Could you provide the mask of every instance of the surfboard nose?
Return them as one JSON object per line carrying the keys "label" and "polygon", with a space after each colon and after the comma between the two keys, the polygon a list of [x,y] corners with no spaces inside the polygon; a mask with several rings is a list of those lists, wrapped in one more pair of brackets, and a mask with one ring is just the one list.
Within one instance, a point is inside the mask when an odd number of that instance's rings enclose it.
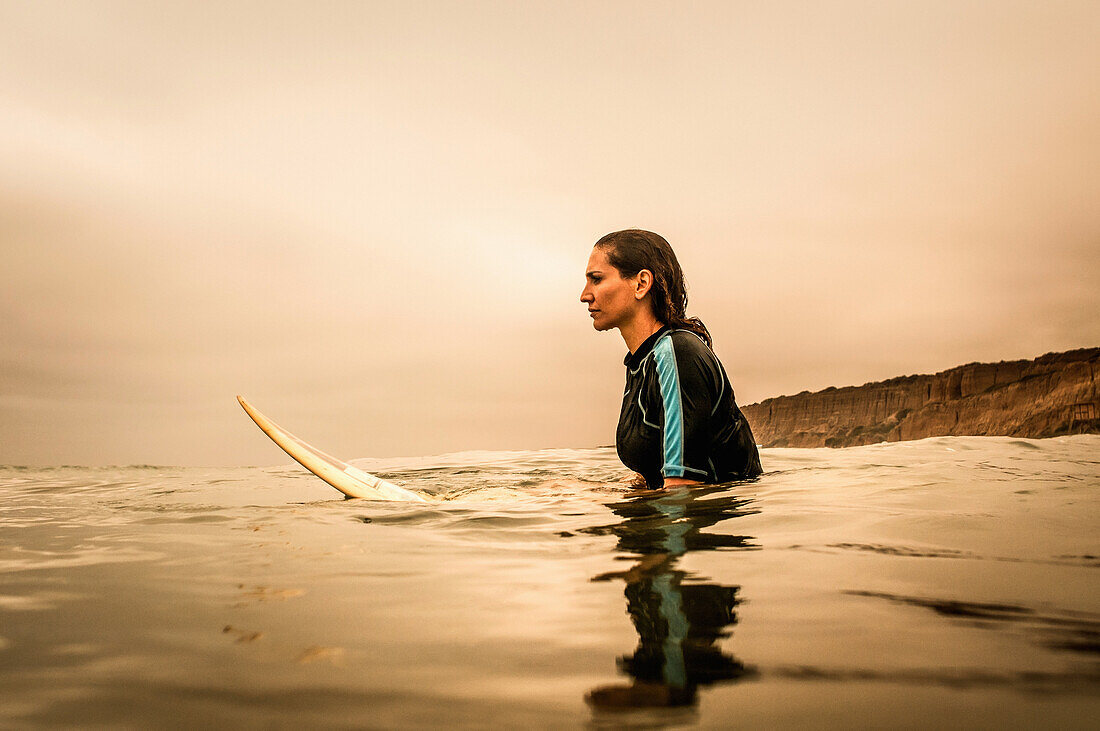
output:
{"label": "surfboard nose", "polygon": [[253,406],[241,395],[237,395],[237,399],[239,403],[244,410],[249,416],[255,420],[257,412]]}

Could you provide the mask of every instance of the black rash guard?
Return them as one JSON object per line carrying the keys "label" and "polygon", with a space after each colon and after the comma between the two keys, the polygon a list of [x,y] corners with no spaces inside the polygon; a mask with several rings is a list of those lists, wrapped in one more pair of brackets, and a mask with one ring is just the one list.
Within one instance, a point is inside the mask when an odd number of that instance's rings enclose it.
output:
{"label": "black rash guard", "polygon": [[633,353],[627,355],[623,363],[627,366],[626,385],[616,438],[617,453],[624,465],[642,475],[650,488],[662,487],[665,477],[678,477],[712,483],[755,477],[762,472],[757,448],[748,423],[737,406],[730,381],[717,357],[699,336],[692,331],[665,327],[654,333]]}

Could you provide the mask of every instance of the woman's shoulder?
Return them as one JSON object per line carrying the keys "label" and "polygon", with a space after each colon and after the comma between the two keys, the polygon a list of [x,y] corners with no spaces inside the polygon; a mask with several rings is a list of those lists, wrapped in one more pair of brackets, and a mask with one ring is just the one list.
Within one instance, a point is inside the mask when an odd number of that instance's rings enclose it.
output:
{"label": "woman's shoulder", "polygon": [[677,329],[668,332],[662,339],[666,339],[670,342],[681,381],[691,385],[692,390],[699,391],[703,389],[712,391],[716,393],[722,390],[723,369],[717,357],[712,350],[698,334],[686,329]]}
{"label": "woman's shoulder", "polygon": [[683,351],[689,353],[696,353],[700,355],[708,355],[713,356],[712,350],[698,334],[688,329],[675,329],[667,332],[664,337],[670,339],[677,351]]}

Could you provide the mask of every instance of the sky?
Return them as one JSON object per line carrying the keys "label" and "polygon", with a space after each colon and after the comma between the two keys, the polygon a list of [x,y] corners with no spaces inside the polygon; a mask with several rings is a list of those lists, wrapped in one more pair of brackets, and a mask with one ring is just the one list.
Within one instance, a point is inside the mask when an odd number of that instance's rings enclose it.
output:
{"label": "sky", "polygon": [[1100,344],[1100,2],[1084,1],[562,2],[0,2],[0,464],[253,465],[288,461],[251,423],[234,399],[239,393],[291,431],[341,458],[611,445],[621,396],[625,347],[617,333],[596,333],[579,298],[591,245],[608,231],[641,226],[669,239],[687,275],[690,312],[706,321],[742,405],[785,394]]}

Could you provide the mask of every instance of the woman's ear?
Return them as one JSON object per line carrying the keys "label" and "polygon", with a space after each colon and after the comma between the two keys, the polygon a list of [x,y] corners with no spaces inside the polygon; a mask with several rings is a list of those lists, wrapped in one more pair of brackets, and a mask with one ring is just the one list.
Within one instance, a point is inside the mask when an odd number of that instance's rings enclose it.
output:
{"label": "woman's ear", "polygon": [[653,284],[653,275],[651,271],[647,269],[641,269],[636,276],[635,289],[635,300],[641,300],[649,292]]}

